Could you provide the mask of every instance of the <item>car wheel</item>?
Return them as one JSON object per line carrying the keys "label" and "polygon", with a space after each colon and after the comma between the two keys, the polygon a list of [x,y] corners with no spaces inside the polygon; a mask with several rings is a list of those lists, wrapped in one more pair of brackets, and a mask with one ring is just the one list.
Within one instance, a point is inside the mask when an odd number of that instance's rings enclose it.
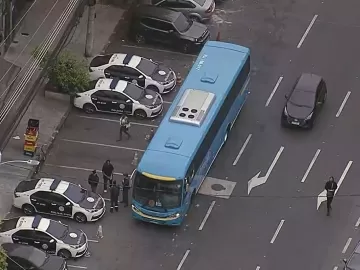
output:
{"label": "car wheel", "polygon": [[137,34],[135,36],[135,42],[138,44],[144,44],[145,42],[145,37],[143,35]]}
{"label": "car wheel", "polygon": [[35,214],[35,212],[36,212],[34,207],[33,206],[29,204],[24,204],[26,205],[23,205],[22,209],[24,213],[25,214],[30,216]]}
{"label": "car wheel", "polygon": [[139,110],[137,110],[134,112],[134,116],[137,118],[143,119],[147,118],[147,115],[145,111],[141,110],[137,109]]}
{"label": "car wheel", "polygon": [[83,106],[83,111],[84,109],[85,113],[90,114],[94,113],[96,110],[95,106],[92,104],[88,103]]}
{"label": "car wheel", "polygon": [[60,250],[59,250],[57,255],[65,259],[70,259],[72,257],[70,252],[68,250],[62,249]]}
{"label": "car wheel", "polygon": [[188,43],[184,43],[181,49],[183,53],[189,53],[190,51],[190,44]]}
{"label": "car wheel", "polygon": [[151,85],[146,88],[153,91],[154,91],[158,93],[160,92],[158,88],[156,86],[152,85]]}
{"label": "car wheel", "polygon": [[86,216],[82,213],[76,213],[74,216],[75,221],[79,223],[85,223],[87,220]]}

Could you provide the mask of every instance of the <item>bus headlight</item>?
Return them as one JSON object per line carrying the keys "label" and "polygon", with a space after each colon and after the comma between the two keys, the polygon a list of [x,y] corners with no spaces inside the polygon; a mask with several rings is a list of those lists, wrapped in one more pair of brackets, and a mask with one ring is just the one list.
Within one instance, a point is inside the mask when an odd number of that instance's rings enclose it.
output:
{"label": "bus headlight", "polygon": [[169,216],[167,217],[170,218],[179,218],[180,217],[180,213],[175,213]]}

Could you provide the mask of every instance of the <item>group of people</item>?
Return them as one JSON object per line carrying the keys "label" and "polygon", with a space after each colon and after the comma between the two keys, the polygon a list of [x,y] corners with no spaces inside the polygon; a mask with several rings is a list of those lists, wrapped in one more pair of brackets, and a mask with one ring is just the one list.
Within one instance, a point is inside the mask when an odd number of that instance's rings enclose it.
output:
{"label": "group of people", "polygon": [[[110,160],[106,160],[102,167],[103,183],[103,189],[105,194],[108,189],[108,184],[110,188],[110,212],[118,211],[118,207],[120,191],[122,188],[122,199],[120,203],[124,203],[124,207],[128,207],[128,199],[129,201],[128,195],[130,187],[130,180],[129,175],[125,173],[122,181],[121,188],[116,182],[113,178],[114,172],[114,166],[112,165]],[[99,177],[96,170],[93,170],[91,174],[89,175],[88,180],[92,192],[97,193],[97,189],[99,182]]]}

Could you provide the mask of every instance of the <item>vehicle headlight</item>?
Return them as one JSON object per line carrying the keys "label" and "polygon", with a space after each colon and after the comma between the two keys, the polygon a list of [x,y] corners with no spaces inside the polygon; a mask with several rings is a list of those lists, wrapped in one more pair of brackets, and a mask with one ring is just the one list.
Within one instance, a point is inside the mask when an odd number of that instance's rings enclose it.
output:
{"label": "vehicle headlight", "polygon": [[284,113],[287,117],[288,115],[288,113],[286,107],[284,109]]}
{"label": "vehicle headlight", "polygon": [[169,216],[167,217],[172,218],[179,218],[180,217],[180,213],[175,213]]}
{"label": "vehicle headlight", "polygon": [[86,209],[87,212],[93,213],[99,211],[96,209]]}
{"label": "vehicle headlight", "polygon": [[312,118],[313,114],[312,112],[311,114],[307,116],[305,120],[310,120]]}

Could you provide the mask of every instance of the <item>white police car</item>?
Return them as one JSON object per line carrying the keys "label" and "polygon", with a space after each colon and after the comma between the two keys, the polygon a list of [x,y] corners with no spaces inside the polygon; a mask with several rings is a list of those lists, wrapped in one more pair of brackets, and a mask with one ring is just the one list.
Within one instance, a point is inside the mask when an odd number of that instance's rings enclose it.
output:
{"label": "white police car", "polygon": [[105,200],[99,195],[82,188],[82,187],[69,182],[63,181],[58,179],[44,178],[36,180],[26,180],[19,183],[14,192],[13,205],[17,208],[22,209],[26,215],[33,215],[36,213],[41,213],[71,218],[75,219],[78,223],[83,223],[87,221],[95,221],[100,219],[105,213]]}
{"label": "white police car", "polygon": [[135,116],[141,118],[152,118],[157,116],[163,111],[163,101],[161,95],[154,91],[149,89],[145,89],[140,87],[135,84],[125,81],[117,79],[101,79],[96,81],[92,87],[93,89],[85,92],[76,94],[74,101],[74,106],[83,110],[87,113],[92,113],[96,111],[114,113],[123,113]]}
{"label": "white police car", "polygon": [[83,256],[86,252],[88,248],[88,240],[86,234],[81,230],[73,228],[60,222],[38,216],[32,217],[25,216],[0,221],[0,243],[15,243],[33,246],[51,254],[57,255],[67,259],[70,258],[75,258]]}
{"label": "white police car", "polygon": [[164,65],[154,62],[151,60],[134,55],[116,53],[118,54],[99,55],[92,59],[89,68],[90,76],[91,80],[96,80],[100,78],[117,78],[138,84],[139,86],[156,91],[161,94],[167,93],[173,90],[176,85],[176,76],[174,71]]}

